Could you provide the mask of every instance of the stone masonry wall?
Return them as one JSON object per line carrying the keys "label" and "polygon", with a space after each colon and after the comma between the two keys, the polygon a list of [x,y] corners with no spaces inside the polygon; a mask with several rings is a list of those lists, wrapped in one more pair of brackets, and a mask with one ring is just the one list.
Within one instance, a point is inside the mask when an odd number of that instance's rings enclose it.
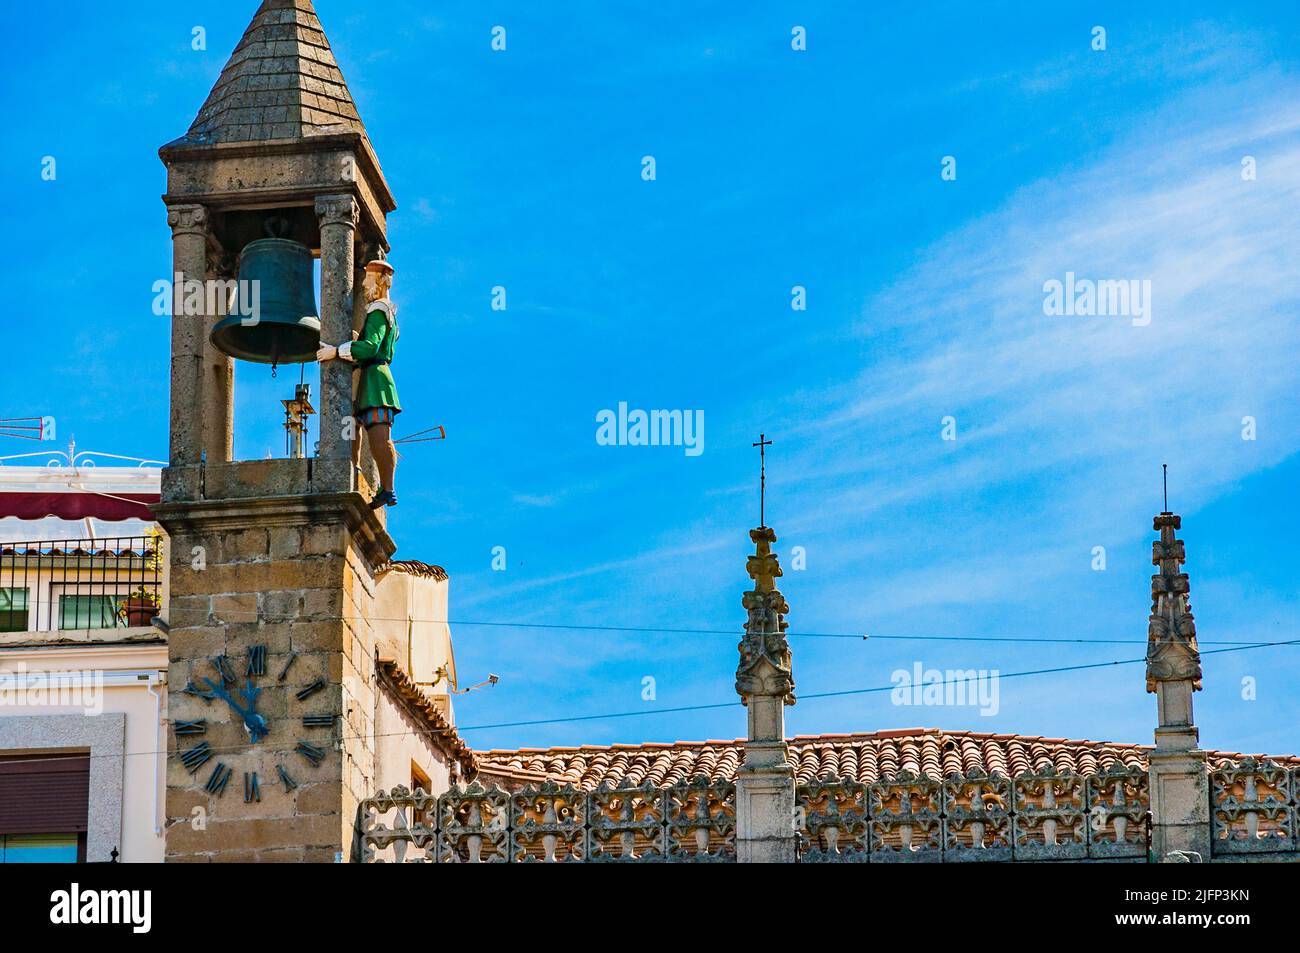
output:
{"label": "stone masonry wall", "polygon": [[[347,859],[358,802],[370,792],[374,776],[374,635],[367,620],[374,599],[372,571],[343,518],[320,521],[281,512],[237,513],[241,504],[205,503],[202,516],[181,505],[159,515],[172,538],[169,655],[169,729],[166,810],[166,860],[328,862]],[[269,721],[268,736],[252,745],[241,718],[220,698],[209,701],[183,690],[192,683],[205,690],[204,677],[221,684],[214,660],[224,654],[236,677],[230,691],[244,687],[248,647],[265,644],[267,657],[255,709]],[[203,741],[211,746],[211,757],[191,773],[179,754]],[[220,795],[203,789],[219,763],[233,772]],[[206,720],[203,734],[176,735],[176,721]],[[306,727],[303,715],[335,714],[332,728]],[[257,773],[261,799],[245,799],[245,774]],[[325,752],[317,766],[295,747],[303,740]],[[301,701],[296,693],[320,678],[326,685]],[[283,680],[277,678],[293,657]]]}

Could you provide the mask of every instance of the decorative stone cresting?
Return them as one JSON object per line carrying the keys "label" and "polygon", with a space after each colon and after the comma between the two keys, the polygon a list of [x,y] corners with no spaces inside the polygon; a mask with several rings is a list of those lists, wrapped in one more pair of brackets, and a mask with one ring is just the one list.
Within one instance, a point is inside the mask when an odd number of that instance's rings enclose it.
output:
{"label": "decorative stone cresting", "polygon": [[1271,760],[1247,758],[1232,766],[1213,771],[1211,775],[1212,817],[1212,852],[1216,855],[1248,855],[1294,853],[1297,849],[1296,824],[1296,793],[1300,788],[1300,768],[1287,768]]}
{"label": "decorative stone cresting", "polygon": [[902,772],[890,781],[865,785],[849,780],[800,785],[795,813],[803,862],[863,862],[880,863],[1111,860],[1144,861],[1147,857],[1146,817],[1149,810],[1146,772],[1119,767],[1093,775],[1043,771],[1011,777],[980,772],[950,776],[941,782]]}
{"label": "decorative stone cresting", "polygon": [[668,787],[600,788],[587,792],[549,782],[512,793],[474,783],[464,788],[456,787],[436,798],[401,787],[361,801],[352,860],[367,863],[735,862],[736,786],[700,778]]}

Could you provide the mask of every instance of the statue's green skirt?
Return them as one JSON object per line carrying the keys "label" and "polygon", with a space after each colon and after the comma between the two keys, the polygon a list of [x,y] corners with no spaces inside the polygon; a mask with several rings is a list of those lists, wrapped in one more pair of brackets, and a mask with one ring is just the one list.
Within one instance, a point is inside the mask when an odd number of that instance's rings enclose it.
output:
{"label": "statue's green skirt", "polygon": [[391,370],[388,365],[377,365],[361,369],[354,405],[357,412],[374,407],[392,408],[395,413],[402,411]]}

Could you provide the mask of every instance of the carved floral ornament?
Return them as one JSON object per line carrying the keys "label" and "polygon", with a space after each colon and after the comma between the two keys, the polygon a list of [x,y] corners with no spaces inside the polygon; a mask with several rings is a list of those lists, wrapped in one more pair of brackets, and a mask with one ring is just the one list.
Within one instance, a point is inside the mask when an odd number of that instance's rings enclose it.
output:
{"label": "carved floral ornament", "polygon": [[776,541],[775,531],[768,527],[760,527],[749,532],[757,551],[747,559],[747,572],[755,583],[755,589],[744,594],[742,604],[747,611],[746,633],[738,645],[740,660],[736,675],[736,688],[746,705],[751,696],[779,696],[788,706],[795,703],[791,653],[785,635],[788,624],[783,617],[790,609],[781,593],[775,587],[775,579],[783,575],[777,556],[771,552],[771,544]]}
{"label": "carved floral ornament", "polygon": [[1154,519],[1154,527],[1160,534],[1160,539],[1153,542],[1153,563],[1160,571],[1152,577],[1152,606],[1150,618],[1146,668],[1147,692],[1155,692],[1157,682],[1192,681],[1194,690],[1200,690],[1202,674],[1194,620],[1189,603],[1190,584],[1188,575],[1180,570],[1185,558],[1184,542],[1176,538],[1175,533],[1181,526],[1180,516],[1163,512]]}

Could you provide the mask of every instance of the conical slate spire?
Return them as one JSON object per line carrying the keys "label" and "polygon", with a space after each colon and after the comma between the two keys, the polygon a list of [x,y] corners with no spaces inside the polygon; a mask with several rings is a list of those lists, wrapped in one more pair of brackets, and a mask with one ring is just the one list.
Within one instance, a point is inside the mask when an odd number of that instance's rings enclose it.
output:
{"label": "conical slate spire", "polygon": [[1154,518],[1154,529],[1160,533],[1160,539],[1153,543],[1153,563],[1160,571],[1152,577],[1152,608],[1150,617],[1146,669],[1147,692],[1155,693],[1158,682],[1191,681],[1193,690],[1200,690],[1202,675],[1194,619],[1190,609],[1189,595],[1190,587],[1188,575],[1180,570],[1185,558],[1184,542],[1174,535],[1181,526],[1180,516],[1165,511]]}
{"label": "conical slate spire", "polygon": [[790,609],[774,582],[782,574],[777,555],[771,552],[771,544],[776,541],[776,533],[769,527],[763,526],[750,531],[750,537],[756,546],[756,552],[747,559],[747,572],[756,584],[754,590],[744,593],[742,603],[749,615],[744,627],[747,632],[739,645],[740,661],[736,675],[736,689],[747,706],[755,696],[779,696],[785,704],[795,704],[791,653],[785,635],[787,624],[783,617]]}
{"label": "conical slate spire", "polygon": [[199,145],[232,142],[256,142],[302,138],[338,132],[366,134],[351,95],[310,0],[264,0],[185,136],[173,145]]}

